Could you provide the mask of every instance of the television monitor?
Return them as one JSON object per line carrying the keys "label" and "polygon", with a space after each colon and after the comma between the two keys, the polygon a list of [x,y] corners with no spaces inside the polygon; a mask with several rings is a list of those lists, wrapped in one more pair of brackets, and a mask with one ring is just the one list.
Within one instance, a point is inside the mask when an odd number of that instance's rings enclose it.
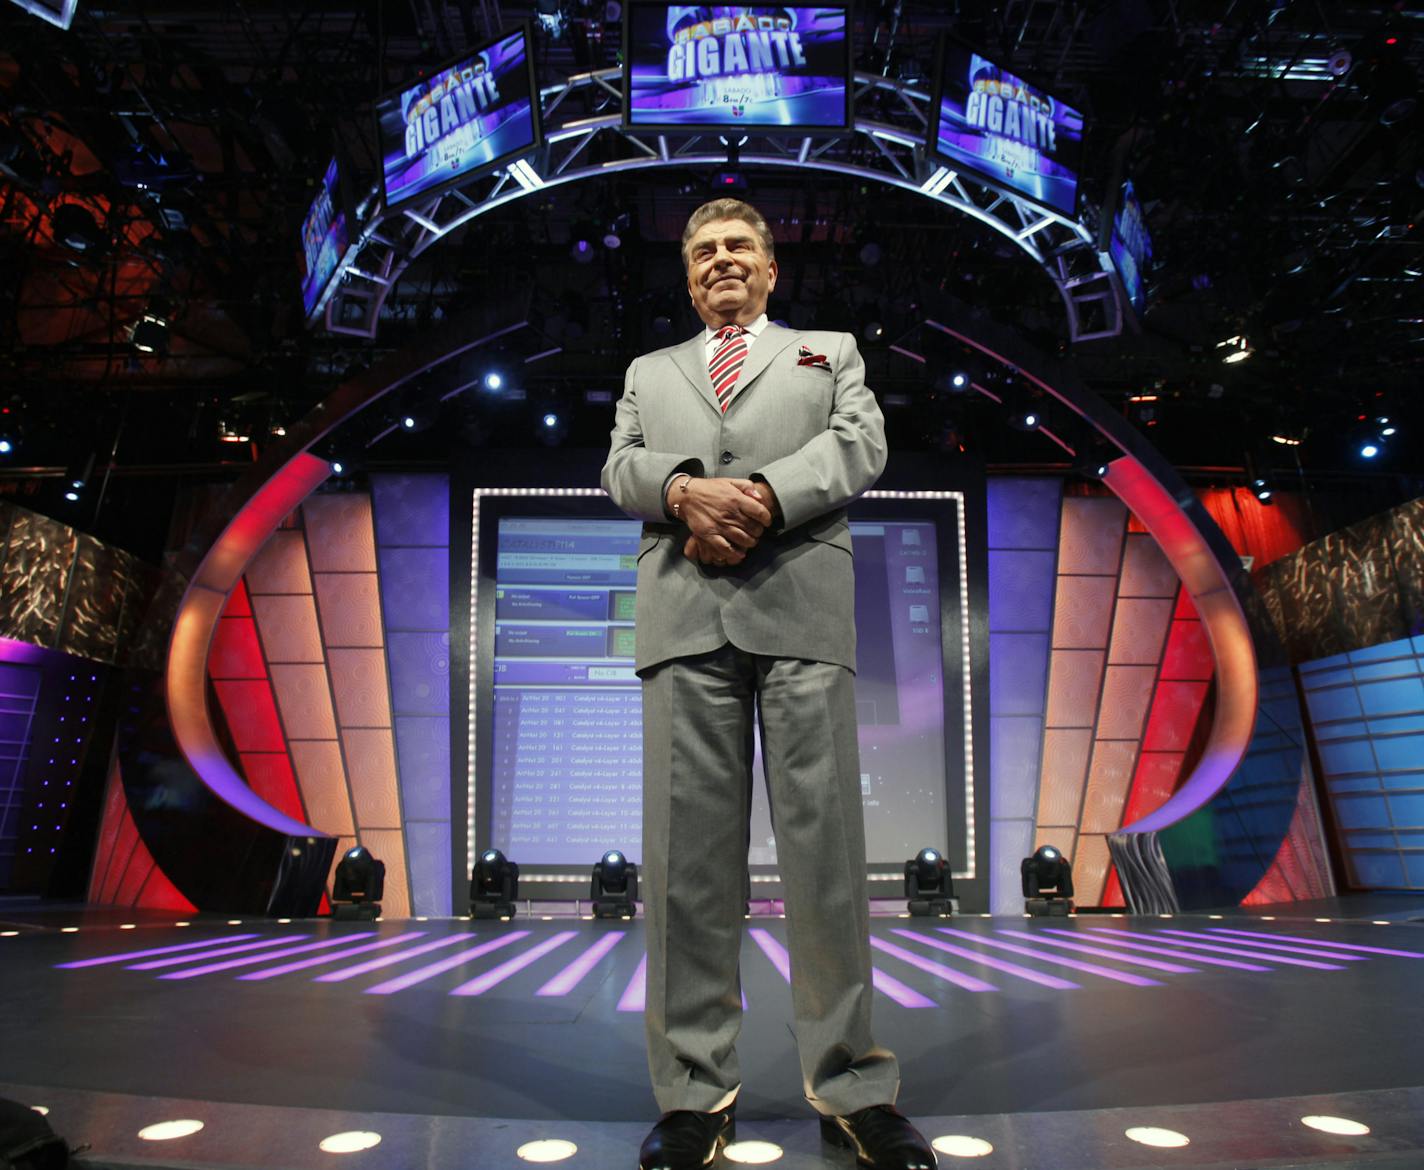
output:
{"label": "television monitor", "polygon": [[305,315],[309,318],[321,307],[339,275],[355,241],[355,211],[352,199],[349,169],[338,152],[332,159],[322,179],[317,193],[303,221],[301,230],[302,294]]}
{"label": "television monitor", "polygon": [[929,139],[934,152],[954,168],[970,170],[999,188],[1024,197],[1064,217],[1075,218],[1081,164],[1084,114],[1002,67],[950,36],[941,39]]}
{"label": "television monitor", "polygon": [[542,127],[528,25],[484,44],[382,96],[376,103],[377,139],[382,162],[383,195],[387,208],[439,193],[481,171],[491,169],[542,144]]}
{"label": "television monitor", "polygon": [[[471,849],[494,848],[548,872],[583,868],[609,847],[641,862],[642,788],[642,695],[634,664],[637,559],[641,526],[602,500],[484,497],[477,511],[471,599],[475,647],[468,667],[477,716],[471,737]],[[855,681],[868,861],[872,875],[902,874],[904,861],[928,843],[948,848],[959,878],[975,878],[975,759],[985,759],[983,745],[973,746],[970,658],[985,654],[970,619],[970,568],[964,531],[968,512],[962,492],[944,492],[936,499],[863,499],[851,506],[851,533],[855,548],[858,669]],[[777,854],[764,787],[758,783],[753,798],[749,860],[754,873],[775,875]]]}
{"label": "television monitor", "polygon": [[848,4],[761,6],[687,6],[652,0],[632,0],[624,8],[624,126],[670,133],[753,129],[763,131],[845,130],[851,123],[852,67],[850,11]]}
{"label": "television monitor", "polygon": [[1146,281],[1152,266],[1152,246],[1140,203],[1137,198],[1131,180],[1126,180],[1121,188],[1117,206],[1112,216],[1108,232],[1107,249],[1127,300],[1139,315],[1146,309]]}

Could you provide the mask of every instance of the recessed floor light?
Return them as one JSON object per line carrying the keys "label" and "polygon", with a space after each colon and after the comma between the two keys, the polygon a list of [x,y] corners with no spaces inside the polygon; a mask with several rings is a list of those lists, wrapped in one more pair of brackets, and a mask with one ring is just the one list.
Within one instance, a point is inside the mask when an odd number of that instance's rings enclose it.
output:
{"label": "recessed floor light", "polygon": [[935,1138],[931,1143],[934,1149],[940,1153],[956,1157],[981,1157],[990,1154],[993,1150],[992,1144],[985,1140],[971,1136],[959,1135],[946,1135]]}
{"label": "recessed floor light", "polygon": [[1314,920],[1318,923],[1329,923],[1333,921],[1331,918],[1325,917],[1318,917]]}
{"label": "recessed floor light", "polygon": [[172,924],[176,927],[187,927],[192,924],[188,921],[179,921]]}
{"label": "recessed floor light", "polygon": [[130,923],[123,923],[125,924],[120,924],[119,929],[124,930],[132,930],[136,928],[136,924]]}
{"label": "recessed floor light", "polygon": [[1125,1136],[1136,1143],[1159,1148],[1177,1148],[1187,1146],[1190,1140],[1184,1134],[1168,1129],[1156,1127],[1133,1127],[1125,1130]]}
{"label": "recessed floor light", "polygon": [[7,930],[5,931],[0,931],[0,937],[14,937],[18,936],[20,932],[16,930]]}
{"label": "recessed floor light", "polygon": [[330,1153],[348,1153],[357,1152],[373,1148],[381,1142],[381,1135],[371,1131],[346,1131],[326,1137],[318,1145],[322,1151]]}
{"label": "recessed floor light", "polygon": [[277,920],[278,924],[289,924],[292,922],[291,918],[284,917]]}
{"label": "recessed floor light", "polygon": [[227,920],[227,925],[231,925],[233,926],[242,924],[242,920],[237,919]]}
{"label": "recessed floor light", "polygon": [[575,1143],[560,1139],[542,1139],[526,1143],[517,1149],[517,1156],[523,1160],[538,1163],[550,1163],[564,1160],[576,1153],[578,1148]]}
{"label": "recessed floor light", "polygon": [[1389,925],[1390,922],[1386,920],[1372,920],[1372,924],[1379,925]]}
{"label": "recessed floor light", "polygon": [[729,1161],[740,1164],[768,1164],[779,1160],[783,1154],[782,1148],[777,1144],[764,1141],[750,1140],[732,1143],[724,1148],[723,1155]]}
{"label": "recessed floor light", "polygon": [[139,1139],[150,1141],[160,1141],[171,1140],[193,1135],[204,1128],[204,1123],[194,1119],[180,1119],[157,1123],[146,1127],[138,1132]]}
{"label": "recessed floor light", "polygon": [[43,1116],[48,1115],[50,1111],[47,1106],[39,1105],[35,1105],[30,1108],[35,1112]]}
{"label": "recessed floor light", "polygon": [[1308,1127],[1326,1133],[1345,1136],[1364,1136],[1371,1132],[1367,1125],[1345,1118],[1323,1115],[1314,1115],[1301,1118],[1302,1123]]}

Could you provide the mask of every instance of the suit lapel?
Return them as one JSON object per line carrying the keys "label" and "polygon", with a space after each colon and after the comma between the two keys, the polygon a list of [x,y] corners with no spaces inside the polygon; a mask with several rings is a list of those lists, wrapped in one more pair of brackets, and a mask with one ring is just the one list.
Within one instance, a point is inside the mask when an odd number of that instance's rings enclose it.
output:
{"label": "suit lapel", "polygon": [[754,381],[767,368],[774,358],[799,335],[793,330],[785,329],[769,322],[751,348],[738,380],[736,392],[732,400],[733,405],[745,394],[749,392]]}
{"label": "suit lapel", "polygon": [[706,356],[706,347],[704,333],[700,332],[693,338],[670,352],[674,363],[689,381],[700,393],[706,403],[720,415],[721,410],[711,383]]}

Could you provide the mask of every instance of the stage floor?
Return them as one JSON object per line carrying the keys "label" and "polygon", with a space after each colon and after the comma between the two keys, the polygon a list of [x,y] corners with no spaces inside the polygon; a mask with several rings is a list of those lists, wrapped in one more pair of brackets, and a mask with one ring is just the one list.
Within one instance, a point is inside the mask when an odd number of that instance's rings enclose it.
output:
{"label": "stage floor", "polygon": [[[358,923],[143,919],[127,930],[110,913],[9,914],[0,906],[1,1096],[50,1107],[53,1125],[72,1142],[93,1142],[96,1161],[149,1166],[310,1166],[331,1164],[316,1142],[339,1130],[380,1131],[381,1145],[346,1158],[359,1166],[523,1167],[515,1150],[529,1140],[563,1138],[579,1145],[566,1167],[634,1167],[639,1139],[657,1113],[647,1082],[642,1026],[643,924],[522,915],[509,923],[410,920]],[[993,1167],[1424,1166],[1424,925],[1420,906],[1396,904],[1379,920],[1341,919],[1282,906],[1274,915],[935,919],[873,917],[877,1041],[895,1050],[903,1067],[900,1106],[932,1136],[966,1135],[990,1142],[994,1152],[973,1160],[942,1153],[941,1163]],[[741,959],[746,1000],[738,1138],[780,1143],[782,1167],[850,1166],[849,1156],[821,1150],[801,1086],[793,1043],[783,918],[749,920]],[[139,1142],[139,1127],[175,1117],[204,1120],[202,1132],[170,1143]],[[1370,1126],[1368,1136],[1332,1136],[1301,1125],[1305,1114],[1343,1116]],[[1173,1129],[1192,1139],[1187,1148],[1150,1148],[1123,1136],[1133,1126]]]}

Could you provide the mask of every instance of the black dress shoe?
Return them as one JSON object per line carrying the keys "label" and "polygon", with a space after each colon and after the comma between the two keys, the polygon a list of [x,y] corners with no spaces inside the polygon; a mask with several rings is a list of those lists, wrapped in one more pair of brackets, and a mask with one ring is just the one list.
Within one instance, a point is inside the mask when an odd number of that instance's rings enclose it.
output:
{"label": "black dress shoe", "polygon": [[903,1115],[890,1105],[876,1105],[844,1116],[836,1117],[823,1116],[820,1121],[823,1139],[834,1144],[853,1149],[860,1164],[879,1170],[934,1170],[938,1162],[933,1148]]}
{"label": "black dress shoe", "polygon": [[684,1110],[672,1111],[664,1114],[645,1139],[640,1150],[639,1170],[701,1170],[712,1163],[721,1147],[734,1140],[734,1119],[732,1109],[712,1113]]}

